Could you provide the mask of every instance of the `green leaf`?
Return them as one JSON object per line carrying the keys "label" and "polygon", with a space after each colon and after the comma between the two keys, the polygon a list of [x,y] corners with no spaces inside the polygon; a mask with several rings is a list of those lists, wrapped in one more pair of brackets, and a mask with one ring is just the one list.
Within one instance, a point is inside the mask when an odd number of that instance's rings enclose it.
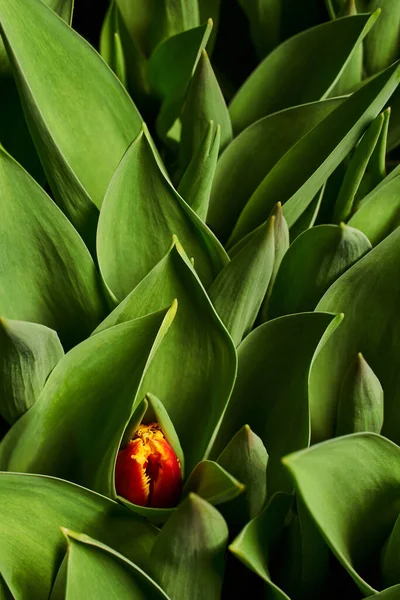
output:
{"label": "green leaf", "polygon": [[361,202],[357,210],[350,220],[348,224],[358,229],[364,233],[371,242],[373,246],[377,245],[395,229],[400,225],[400,176],[384,179],[382,185],[371,191]]}
{"label": "green leaf", "polygon": [[0,271],[1,275],[0,298],[0,314],[6,318],[40,323],[57,331],[63,344],[70,347],[88,335],[104,316],[105,306],[99,278],[93,261],[82,240],[64,215],[38,184],[0,147],[0,183],[2,191],[2,216],[0,224]]}
{"label": "green leaf", "polygon": [[322,313],[304,313],[285,317],[267,322],[251,332],[238,348],[239,363],[237,380],[212,453],[219,453],[233,435],[244,423],[248,423],[252,429],[262,440],[269,454],[268,471],[268,490],[270,495],[279,490],[290,491],[291,487],[280,463],[281,458],[290,451],[308,446],[310,437],[308,394],[308,381],[311,365],[323,345],[340,322],[341,317]]}
{"label": "green leaf", "polygon": [[65,539],[61,533],[60,526],[86,531],[90,535],[113,548],[141,567],[146,567],[147,560],[158,531],[145,521],[111,500],[76,485],[60,480],[44,476],[7,473],[0,473],[0,500],[2,508],[2,517],[0,525],[0,571],[14,598],[29,598],[33,600],[45,600],[49,597],[52,585],[65,550]]}
{"label": "green leaf", "polygon": [[113,0],[108,10],[102,27],[100,39],[100,52],[102,56],[123,84],[127,88],[127,81],[126,64],[121,37],[121,32],[119,22],[119,12],[115,0]]}
{"label": "green leaf", "polygon": [[389,586],[398,583],[400,576],[399,554],[400,540],[400,517],[398,517],[389,537],[381,553],[381,572],[384,583]]}
{"label": "green leaf", "polygon": [[163,591],[144,571],[119,553],[98,541],[84,534],[74,532],[65,528],[61,528],[68,541],[68,556],[65,600],[75,600],[80,597],[89,600],[108,600],[113,597],[123,600],[168,600],[168,596]]}
{"label": "green leaf", "polygon": [[161,99],[162,103],[160,111],[157,117],[157,130],[161,138],[165,137],[174,122],[178,117],[182,107],[189,84],[201,55],[202,50],[206,47],[212,30],[212,23],[210,20],[205,24],[171,37],[158,47],[151,56],[148,66],[148,74],[150,85],[155,94]]}
{"label": "green leaf", "polygon": [[130,417],[137,392],[147,368],[174,316],[176,309],[175,304],[168,312],[164,310],[146,317],[118,325],[90,338],[69,352],[58,364],[50,376],[40,397],[34,405],[14,426],[0,445],[0,463],[3,469],[57,475],[115,498],[114,475],[114,464],[124,431]]}
{"label": "green leaf", "polygon": [[266,597],[272,600],[289,600],[288,596],[271,580],[270,566],[271,558],[276,555],[283,532],[285,520],[293,502],[293,497],[285,493],[277,493],[271,499],[269,503],[262,513],[247,524],[238,536],[228,548],[237,558],[258,575],[266,582],[268,591]]}
{"label": "green leaf", "polygon": [[216,600],[220,598],[224,569],[224,556],[228,539],[228,529],[224,520],[218,511],[204,500],[191,493],[170,517],[157,537],[150,556],[151,572],[155,579],[174,600]]}
{"label": "green leaf", "polygon": [[100,331],[119,323],[138,317],[169,303],[174,298],[178,298],[179,306],[177,317],[152,364],[142,385],[140,398],[150,391],[161,399],[179,436],[185,457],[186,468],[190,470],[205,457],[228,401],[236,374],[236,354],[233,342],[219,319],[190,262],[176,239],[166,255],[148,275],[96,330]]}
{"label": "green leaf", "polygon": [[0,318],[0,413],[7,422],[12,424],[33,405],[40,394],[50,373],[62,357],[64,352],[56,332],[39,324],[8,320]]}
{"label": "green leaf", "polygon": [[[229,241],[230,245],[234,243],[265,220],[265,214],[280,200],[283,205],[283,212],[290,228],[307,208],[320,188],[356,143],[369,124],[380,112],[398,84],[400,68],[397,63],[372,80],[351,96],[303,137],[283,156],[258,187],[244,208]],[[293,165],[300,165],[297,169],[293,171]]]}
{"label": "green leaf", "polygon": [[[207,221],[222,241],[226,241],[246,203],[267,174],[289,149],[314,127],[343,102],[343,99],[331,99],[287,109],[261,119],[246,129],[230,143],[218,161],[211,196]],[[264,222],[270,213],[266,211],[264,215]]]}
{"label": "green leaf", "polygon": [[212,233],[179,195],[166,178],[153,151],[149,134],[144,129],[129,148],[115,173],[107,192],[100,216],[97,239],[98,258],[101,272],[106,283],[116,297],[121,301],[149,272],[166,252],[173,234],[178,235],[189,254],[195,258],[197,272],[207,287],[228,261],[228,257],[220,244]]}
{"label": "green leaf", "polygon": [[367,432],[380,433],[382,428],[384,416],[384,400],[382,387],[378,379],[360,352],[356,359],[350,366],[344,378],[341,388],[338,406],[338,412],[336,432],[337,436],[353,433],[362,432]]}
{"label": "green leaf", "polygon": [[196,214],[205,222],[208,209],[212,185],[216,167],[220,145],[220,137],[221,129],[219,125],[215,126],[211,120],[202,141],[184,173],[178,187],[178,192],[185,200]]}
{"label": "green leaf", "polygon": [[298,492],[317,526],[333,552],[365,595],[376,593],[380,584],[374,564],[385,541],[392,529],[398,516],[400,473],[400,448],[388,440],[375,434],[365,433],[347,436],[312,447],[308,450],[293,454],[285,458],[284,462],[290,472]]}
{"label": "green leaf", "polygon": [[371,245],[368,239],[359,231],[343,224],[339,225],[321,225],[307,230],[294,241],[283,258],[272,293],[269,310],[269,317],[273,318],[287,314],[310,311],[314,310],[320,299],[335,280],[371,249]]}
{"label": "green leaf", "polygon": [[232,127],[229,113],[206,51],[203,48],[192,79],[190,83],[181,116],[182,127],[180,148],[180,169],[184,170],[196,153],[208,128],[210,120],[221,127],[220,148],[222,152],[232,139]]}
{"label": "green leaf", "polygon": [[326,188],[326,184],[324,184],[319,192],[315,196],[307,208],[295,223],[292,227],[290,231],[290,239],[293,241],[300,235],[305,231],[313,227],[319,215],[320,208],[324,198]]}
{"label": "green leaf", "polygon": [[148,408],[146,414],[146,420],[151,421],[155,420],[159,424],[164,435],[167,440],[172,447],[179,460],[181,468],[182,478],[184,474],[184,456],[178,435],[166,409],[161,401],[157,397],[150,393],[145,396],[148,403]]}
{"label": "green leaf", "polygon": [[0,0],[1,31],[13,68],[29,127],[49,183],[59,205],[84,237],[91,240],[101,202],[112,175],[127,147],[139,131],[141,123],[140,115],[122,85],[91,46],[39,0]]}
{"label": "green leaf", "polygon": [[397,352],[400,327],[398,305],[400,300],[398,289],[395,284],[400,276],[400,229],[397,229],[388,237],[339,278],[329,289],[317,306],[317,311],[343,311],[345,318],[342,325],[327,343],[315,361],[310,380],[310,395],[313,439],[318,440],[333,437],[336,424],[336,416],[341,386],[344,376],[357,353],[361,352],[381,383],[385,396],[385,418],[383,434],[395,441],[400,441],[400,417],[398,409],[398,397],[400,386],[400,371]]}
{"label": "green leaf", "polygon": [[235,344],[239,345],[243,337],[247,335],[252,328],[266,293],[273,272],[275,251],[274,240],[275,216],[271,216],[250,239],[246,245],[238,252],[221,272],[214,281],[209,290],[209,295],[217,312],[227,328]]}
{"label": "green leaf", "polygon": [[153,7],[152,18],[149,24],[149,28],[148,37],[151,47],[155,48],[168,39],[187,30],[192,29],[199,25],[200,16],[199,11],[199,4],[198,0],[186,0],[183,2],[180,0],[163,0],[163,2],[153,2]]}
{"label": "green leaf", "polygon": [[217,459],[217,463],[230,472],[235,477],[245,485],[244,493],[236,500],[223,508],[228,522],[243,525],[258,514],[265,504],[267,492],[267,474],[268,454],[262,441],[251,429],[248,425],[244,425],[233,437]]}
{"label": "green leaf", "polygon": [[354,200],[359,187],[364,176],[367,166],[375,148],[381,133],[384,121],[384,117],[381,113],[377,118],[373,120],[357,146],[347,168],[334,208],[333,220],[336,223],[347,220],[353,211]]}
{"label": "green leaf", "polygon": [[383,592],[376,594],[372,596],[368,596],[368,599],[375,598],[379,600],[397,600],[400,590],[400,585],[396,585],[383,591]]}
{"label": "green leaf", "polygon": [[[235,134],[239,133],[248,126],[264,116],[286,108],[326,98],[347,65],[357,46],[367,34],[379,16],[379,11],[371,15],[358,15],[339,19],[308,29],[286,41],[273,51],[257,68],[244,83],[234,98],[229,109]],[[339,38],[341,43],[336,43]]]}
{"label": "green leaf", "polygon": [[366,12],[373,11],[380,8],[382,12],[376,25],[364,41],[364,59],[366,70],[369,75],[375,74],[391,65],[399,57],[398,34],[400,23],[400,4],[395,0],[357,0],[357,5],[360,5],[359,9]]}
{"label": "green leaf", "polygon": [[209,460],[205,460],[198,463],[190,474],[183,490],[183,494],[195,493],[202,498],[211,504],[216,505],[230,501],[240,495],[244,490],[244,485],[241,483],[219,464]]}

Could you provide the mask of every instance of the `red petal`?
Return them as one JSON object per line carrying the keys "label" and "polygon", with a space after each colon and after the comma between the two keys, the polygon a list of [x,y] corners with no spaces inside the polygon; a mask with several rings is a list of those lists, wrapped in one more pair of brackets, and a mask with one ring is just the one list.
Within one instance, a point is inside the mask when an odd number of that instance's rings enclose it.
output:
{"label": "red petal", "polygon": [[149,461],[148,472],[151,478],[151,489],[150,506],[157,508],[165,508],[174,506],[178,503],[182,489],[182,480],[180,463],[175,453],[169,443],[165,440],[153,440],[154,451],[149,457]]}
{"label": "red petal", "polygon": [[116,463],[115,476],[115,482],[117,494],[125,498],[131,502],[143,506],[147,506],[150,492],[150,485],[149,478],[146,472],[147,461],[143,462],[143,460],[139,461],[137,458],[141,450],[142,440],[134,440],[129,442],[127,447],[119,452]]}

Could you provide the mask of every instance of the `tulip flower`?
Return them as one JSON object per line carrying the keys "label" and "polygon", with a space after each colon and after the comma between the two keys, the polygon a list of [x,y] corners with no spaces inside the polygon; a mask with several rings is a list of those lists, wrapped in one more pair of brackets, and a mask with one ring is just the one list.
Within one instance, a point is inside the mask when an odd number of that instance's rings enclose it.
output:
{"label": "tulip flower", "polygon": [[182,482],[181,467],[180,462],[173,449],[166,439],[158,424],[154,422],[147,424],[141,424],[134,437],[125,448],[119,451],[116,464],[115,477],[116,492],[134,504],[158,508],[167,508],[176,505],[181,494]]}

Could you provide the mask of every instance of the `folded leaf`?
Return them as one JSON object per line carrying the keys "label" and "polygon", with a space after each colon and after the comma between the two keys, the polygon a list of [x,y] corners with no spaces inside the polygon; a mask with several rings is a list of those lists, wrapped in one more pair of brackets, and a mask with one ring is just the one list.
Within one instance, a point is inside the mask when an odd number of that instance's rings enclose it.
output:
{"label": "folded leaf", "polygon": [[121,30],[119,22],[120,18],[118,9],[115,0],[110,5],[103,24],[100,40],[100,53],[126,88],[127,85],[126,61],[121,36]]}
{"label": "folded leaf", "polygon": [[62,357],[64,352],[56,332],[39,324],[25,322],[0,319],[0,413],[7,422],[12,424],[31,407],[39,396],[50,373]]}
{"label": "folded leaf", "polygon": [[207,460],[199,462],[189,476],[183,491],[184,495],[194,493],[213,505],[218,505],[229,501],[240,495],[244,490],[244,485],[241,483],[219,464],[212,461]]}
{"label": "folded leaf", "polygon": [[265,222],[241,250],[237,252],[230,262],[220,273],[214,281],[209,290],[209,295],[217,312],[227,328],[236,346],[240,344],[243,337],[249,333],[252,328],[268,288],[273,271],[275,250],[274,241],[275,215]]}
{"label": "folded leaf", "polygon": [[316,524],[333,552],[365,595],[376,593],[380,584],[376,566],[380,551],[394,525],[398,515],[400,472],[399,466],[400,448],[386,439],[375,434],[353,434],[312,447],[308,450],[293,454],[285,458],[284,462],[291,474],[296,488]]}
{"label": "folded leaf", "polygon": [[389,586],[398,583],[400,578],[399,552],[400,540],[400,519],[398,516],[396,522],[381,553],[381,570],[384,583]]}
{"label": "folded leaf", "polygon": [[85,239],[91,240],[98,213],[96,207],[100,207],[106,188],[117,165],[129,144],[139,131],[141,123],[140,115],[122,85],[91,46],[39,0],[0,0],[0,18],[3,37],[16,79],[28,124],[49,183],[58,203]]}
{"label": "folded leaf", "polygon": [[[282,109],[325,98],[337,81],[351,58],[357,46],[367,34],[379,16],[379,11],[371,15],[365,14],[341,18],[309,29],[289,39],[269,54],[239,89],[230,106],[230,113],[235,134],[239,133],[246,127],[263,117]],[[341,43],[336,43],[339,38]]]}
{"label": "folded leaf", "polygon": [[349,221],[349,225],[358,229],[364,233],[374,246],[379,243],[400,225],[400,177],[397,176],[383,180],[382,185],[372,190],[361,202],[356,212]]}
{"label": "folded leaf", "polygon": [[0,181],[2,192],[2,216],[0,224],[0,314],[9,319],[29,321],[43,324],[57,331],[63,344],[69,347],[86,337],[105,315],[105,306],[99,278],[93,261],[82,240],[64,215],[38,184],[4,150],[0,149]]}
{"label": "folded leaf", "polygon": [[[101,331],[116,324],[142,316],[167,304],[174,298],[178,298],[179,308],[177,317],[152,364],[142,386],[139,399],[151,391],[161,399],[174,425],[182,445],[187,470],[191,470],[206,455],[231,393],[236,372],[236,354],[233,342],[218,317],[191,264],[177,240],[167,254],[149,274],[96,330]],[[195,423],[196,435],[192,434]]]}
{"label": "folded leaf", "polygon": [[108,600],[114,596],[121,600],[168,600],[168,596],[163,591],[148,575],[132,562],[111,548],[86,535],[63,528],[62,530],[68,541],[68,553],[67,574],[65,600],[75,600],[80,597],[90,600]]}
{"label": "folded leaf", "polygon": [[202,220],[205,222],[208,209],[212,185],[218,157],[220,145],[220,135],[221,129],[219,125],[215,126],[213,121],[210,121],[208,128],[197,151],[192,158],[179,184],[177,191],[185,200]]}
{"label": "folded leaf", "polygon": [[[157,47],[149,60],[148,69],[148,75],[151,88],[162,101],[161,109],[157,118],[157,130],[160,136],[164,138],[180,113],[190,81],[203,50],[206,46],[212,30],[212,20],[202,25],[173,36]],[[207,19],[211,16],[207,15]]]}
{"label": "folded leaf", "polygon": [[315,361],[310,380],[310,398],[313,436],[315,440],[325,439],[334,435],[340,390],[344,376],[357,353],[362,352],[369,365],[381,383],[385,396],[385,417],[383,435],[400,442],[400,417],[398,409],[398,400],[400,381],[400,367],[398,362],[397,343],[400,325],[398,305],[400,299],[396,283],[400,274],[400,229],[397,229],[388,237],[339,278],[329,289],[317,306],[317,311],[343,311],[345,317],[342,325],[327,343]]}
{"label": "folded leaf", "polygon": [[384,416],[383,391],[380,382],[360,352],[356,359],[350,366],[344,378],[341,389],[338,407],[338,412],[336,432],[336,436],[359,432],[367,432],[380,433],[382,428]]}
{"label": "folded leaf", "polygon": [[223,509],[228,522],[243,525],[256,516],[262,509],[266,500],[267,490],[267,472],[268,454],[260,438],[246,425],[237,432],[217,459],[217,463],[229,471],[235,477],[244,484],[245,488],[242,495]]}
{"label": "folded leaf", "polygon": [[220,598],[224,569],[224,556],[228,540],[228,529],[224,520],[218,511],[204,500],[194,494],[190,494],[170,517],[159,534],[151,552],[151,572],[155,579],[173,600],[212,600]]}
{"label": "folded leaf", "polygon": [[342,317],[324,313],[304,313],[289,316],[267,322],[251,332],[238,348],[238,374],[233,393],[223,420],[213,451],[218,454],[242,424],[247,422],[255,433],[261,438],[269,454],[268,471],[268,492],[271,496],[276,491],[291,491],[291,486],[280,464],[281,458],[292,449],[300,449],[309,445],[310,431],[308,397],[308,381],[311,365],[318,352],[340,322]]}
{"label": "folded leaf", "polygon": [[181,117],[182,127],[181,140],[179,148],[180,154],[180,164],[181,170],[185,169],[198,150],[209,124],[210,120],[221,127],[220,148],[222,152],[232,139],[232,128],[229,113],[206,51],[203,49],[188,89]]}
{"label": "folded leaf", "polygon": [[251,37],[259,58],[264,58],[273,48],[279,44],[281,31],[281,24],[283,8],[282,0],[239,0],[240,5],[249,20]]}
{"label": "folded leaf", "polygon": [[78,486],[58,479],[35,475],[0,473],[0,500],[2,508],[2,517],[0,525],[0,571],[14,598],[34,598],[38,600],[47,600],[65,549],[65,540],[60,531],[60,526],[86,531],[90,535],[113,548],[141,567],[145,567],[148,556],[157,534],[157,530],[145,521],[111,500]]}
{"label": "folded leaf", "polygon": [[[246,129],[229,144],[218,162],[213,185],[207,221],[223,242],[227,239],[246,203],[267,174],[287,151],[303,136],[343,102],[343,98],[315,102],[296,107],[290,108],[261,119]],[[266,214],[264,220],[270,215]]]}
{"label": "folded leaf", "polygon": [[285,493],[277,493],[271,499],[269,503],[262,513],[247,524],[242,531],[228,548],[236,557],[265,581],[267,585],[267,597],[273,600],[289,600],[288,596],[271,580],[270,563],[278,548],[282,537],[285,520],[293,502],[293,497]]}
{"label": "folded leaf", "polygon": [[395,0],[357,0],[357,4],[361,11],[373,11],[380,8],[382,12],[376,25],[364,41],[364,58],[366,70],[369,75],[373,75],[384,69],[394,62],[399,56],[398,37],[398,33],[400,25],[400,4]]}
{"label": "folded leaf", "polygon": [[[284,215],[290,228],[307,208],[320,188],[356,143],[369,124],[379,113],[398,85],[400,69],[397,63],[372,80],[351,96],[310,131],[294,146],[286,153],[268,174],[251,197],[241,214],[230,239],[230,244],[234,243],[265,220],[265,215],[277,201],[282,201]],[[297,165],[295,171],[292,165]]]}
{"label": "folded leaf", "polygon": [[333,225],[321,225],[307,230],[294,241],[283,258],[272,293],[269,310],[270,319],[283,315],[314,310],[319,301],[330,286],[342,274],[370,250],[371,246],[368,239],[359,231],[343,224],[339,226]]}
{"label": "folded leaf", "polygon": [[207,287],[227,262],[228,258],[222,247],[212,233],[179,195],[166,178],[153,151],[149,134],[144,129],[130,147],[121,162],[110,184],[100,215],[97,240],[98,257],[102,275],[107,285],[118,299],[122,300],[150,271],[166,252],[173,234],[178,235],[189,254],[195,258],[197,272]]}
{"label": "folded leaf", "polygon": [[90,338],[69,352],[58,364],[49,378],[40,397],[34,405],[14,426],[0,445],[0,463],[2,469],[57,475],[115,498],[114,477],[114,464],[123,433],[131,415],[133,404],[144,373],[168,328],[177,309],[174,305],[168,312],[164,310],[146,317],[118,325]]}
{"label": "folded leaf", "polygon": [[357,146],[347,168],[334,208],[333,220],[336,223],[347,220],[353,211],[354,199],[364,176],[367,166],[379,139],[384,121],[384,117],[382,113],[370,125]]}

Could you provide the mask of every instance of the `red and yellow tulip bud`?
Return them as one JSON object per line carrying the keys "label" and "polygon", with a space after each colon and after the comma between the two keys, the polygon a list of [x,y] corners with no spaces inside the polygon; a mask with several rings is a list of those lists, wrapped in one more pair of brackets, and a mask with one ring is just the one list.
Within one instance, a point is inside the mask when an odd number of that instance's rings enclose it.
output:
{"label": "red and yellow tulip bud", "polygon": [[141,424],[134,437],[125,448],[119,451],[116,463],[115,482],[117,494],[135,504],[157,508],[168,508],[176,505],[180,497],[182,486],[182,479],[180,462],[171,446],[166,439],[158,424],[153,422],[147,425]]}

